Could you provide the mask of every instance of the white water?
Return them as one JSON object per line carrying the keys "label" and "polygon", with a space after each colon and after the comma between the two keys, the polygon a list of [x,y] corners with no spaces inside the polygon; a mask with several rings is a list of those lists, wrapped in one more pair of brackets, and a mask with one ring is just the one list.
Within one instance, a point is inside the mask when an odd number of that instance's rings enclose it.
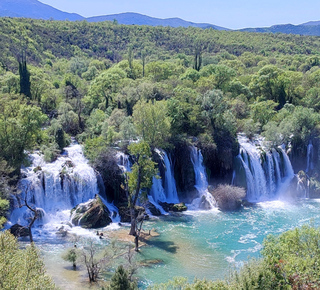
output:
{"label": "white water", "polygon": [[264,147],[262,139],[257,139],[253,141],[249,141],[246,137],[239,135],[238,138],[240,145],[240,153],[238,157],[245,172],[247,184],[247,199],[252,202],[266,201],[281,198],[280,193],[284,194],[294,176],[294,172],[289,158],[283,146],[269,150]]}
{"label": "white water", "polygon": [[152,203],[164,202],[171,203],[179,203],[178,192],[177,194],[176,184],[173,172],[173,168],[172,163],[165,151],[157,149],[155,149],[155,151],[160,157],[166,169],[164,181],[164,187],[163,187],[161,179],[154,177],[153,180],[153,184],[151,189],[150,194],[151,195],[153,200]]}
{"label": "white water", "polygon": [[[77,143],[65,148],[65,153],[54,162],[50,163],[45,162],[42,155],[38,152],[31,154],[30,156],[32,164],[28,167],[22,169],[22,175],[26,176],[20,180],[21,196],[23,201],[25,196],[29,204],[34,206],[41,210],[44,214],[43,218],[36,221],[36,225],[41,225],[42,228],[51,231],[55,230],[63,224],[71,226],[69,222],[71,209],[80,203],[86,202],[94,197],[99,193],[96,175],[93,168],[88,164],[88,160],[83,155],[82,147]],[[15,208],[12,213],[10,219],[11,224],[17,223],[23,225],[28,224],[28,219],[32,214],[25,206],[21,208]],[[114,205],[104,201],[110,212],[113,220],[117,221],[117,210]]]}
{"label": "white water", "polygon": [[198,196],[197,198],[193,200],[192,204],[188,207],[191,209],[197,210],[202,209],[211,209],[216,207],[216,203],[212,195],[208,190],[208,184],[207,177],[205,172],[205,168],[203,164],[203,157],[201,151],[196,148],[195,146],[191,147],[191,161],[193,165],[195,174],[195,188],[196,188],[198,192]]}
{"label": "white water", "polygon": [[117,152],[116,156],[118,163],[118,165],[122,172],[130,172],[131,170],[131,164],[129,158],[129,156],[124,153],[119,151],[120,152]]}
{"label": "white water", "polygon": [[313,144],[311,142],[308,144],[307,151],[307,166],[305,172],[307,172],[308,173],[311,169],[312,171],[314,167],[313,162]]}

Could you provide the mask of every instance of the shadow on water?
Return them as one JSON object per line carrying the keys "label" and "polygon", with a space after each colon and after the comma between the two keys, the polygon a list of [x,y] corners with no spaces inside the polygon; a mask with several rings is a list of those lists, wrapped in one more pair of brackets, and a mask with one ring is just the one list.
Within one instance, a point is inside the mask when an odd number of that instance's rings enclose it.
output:
{"label": "shadow on water", "polygon": [[177,245],[176,246],[174,242],[170,241],[153,240],[141,239],[141,241],[145,243],[149,246],[157,247],[158,248],[165,251],[173,254],[176,253],[179,247]]}

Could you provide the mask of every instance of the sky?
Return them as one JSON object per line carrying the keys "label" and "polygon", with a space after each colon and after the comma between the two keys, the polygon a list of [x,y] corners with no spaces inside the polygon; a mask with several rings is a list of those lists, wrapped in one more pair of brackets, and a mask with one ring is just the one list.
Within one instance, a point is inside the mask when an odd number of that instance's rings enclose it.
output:
{"label": "sky", "polygon": [[164,18],[178,17],[188,21],[200,23],[208,23],[232,29],[236,29],[252,27],[265,27],[277,24],[286,24],[290,23],[295,25],[307,22],[320,20],[320,0],[314,0],[231,0],[131,0],[39,0],[44,3],[66,12],[77,13],[85,17],[105,15],[127,12],[134,12],[139,13],[153,17]]}

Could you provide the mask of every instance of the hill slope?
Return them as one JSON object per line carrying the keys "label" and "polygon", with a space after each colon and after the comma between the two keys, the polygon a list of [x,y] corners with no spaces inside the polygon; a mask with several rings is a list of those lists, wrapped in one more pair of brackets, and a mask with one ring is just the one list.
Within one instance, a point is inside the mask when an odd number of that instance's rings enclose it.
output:
{"label": "hill slope", "polygon": [[69,20],[73,21],[78,20],[82,20],[85,18],[75,13],[69,13],[61,11],[50,6],[42,3],[36,0],[0,0],[0,16],[5,17],[20,17],[38,19],[43,19],[47,20],[51,18],[55,20]]}
{"label": "hill slope", "polygon": [[144,15],[137,13],[128,12],[126,13],[114,14],[87,18],[87,21],[92,22],[110,21],[117,20],[119,24],[132,25],[140,25],[159,26],[182,27],[188,27],[211,28],[219,30],[229,30],[229,29],[214,25],[206,23],[195,23],[191,22],[178,18],[170,18],[164,19],[156,18]]}
{"label": "hill slope", "polygon": [[252,32],[265,33],[275,33],[294,34],[305,35],[316,36],[320,36],[320,25],[316,25],[304,24],[298,25],[287,24],[283,25],[275,25],[270,27],[258,28],[251,28],[241,29],[240,31]]}

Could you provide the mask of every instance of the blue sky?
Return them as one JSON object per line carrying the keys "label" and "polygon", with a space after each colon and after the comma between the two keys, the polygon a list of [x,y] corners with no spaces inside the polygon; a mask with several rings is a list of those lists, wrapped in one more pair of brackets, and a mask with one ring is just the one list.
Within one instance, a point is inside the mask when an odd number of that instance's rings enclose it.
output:
{"label": "blue sky", "polygon": [[163,18],[178,17],[188,21],[209,23],[233,29],[249,27],[257,27],[270,26],[276,24],[299,24],[314,20],[320,20],[320,0],[271,0],[267,1],[263,0],[170,0],[87,0],[39,0],[42,2],[50,5],[58,9],[68,12],[74,12],[86,17],[119,13],[126,12],[135,12],[154,17]]}

